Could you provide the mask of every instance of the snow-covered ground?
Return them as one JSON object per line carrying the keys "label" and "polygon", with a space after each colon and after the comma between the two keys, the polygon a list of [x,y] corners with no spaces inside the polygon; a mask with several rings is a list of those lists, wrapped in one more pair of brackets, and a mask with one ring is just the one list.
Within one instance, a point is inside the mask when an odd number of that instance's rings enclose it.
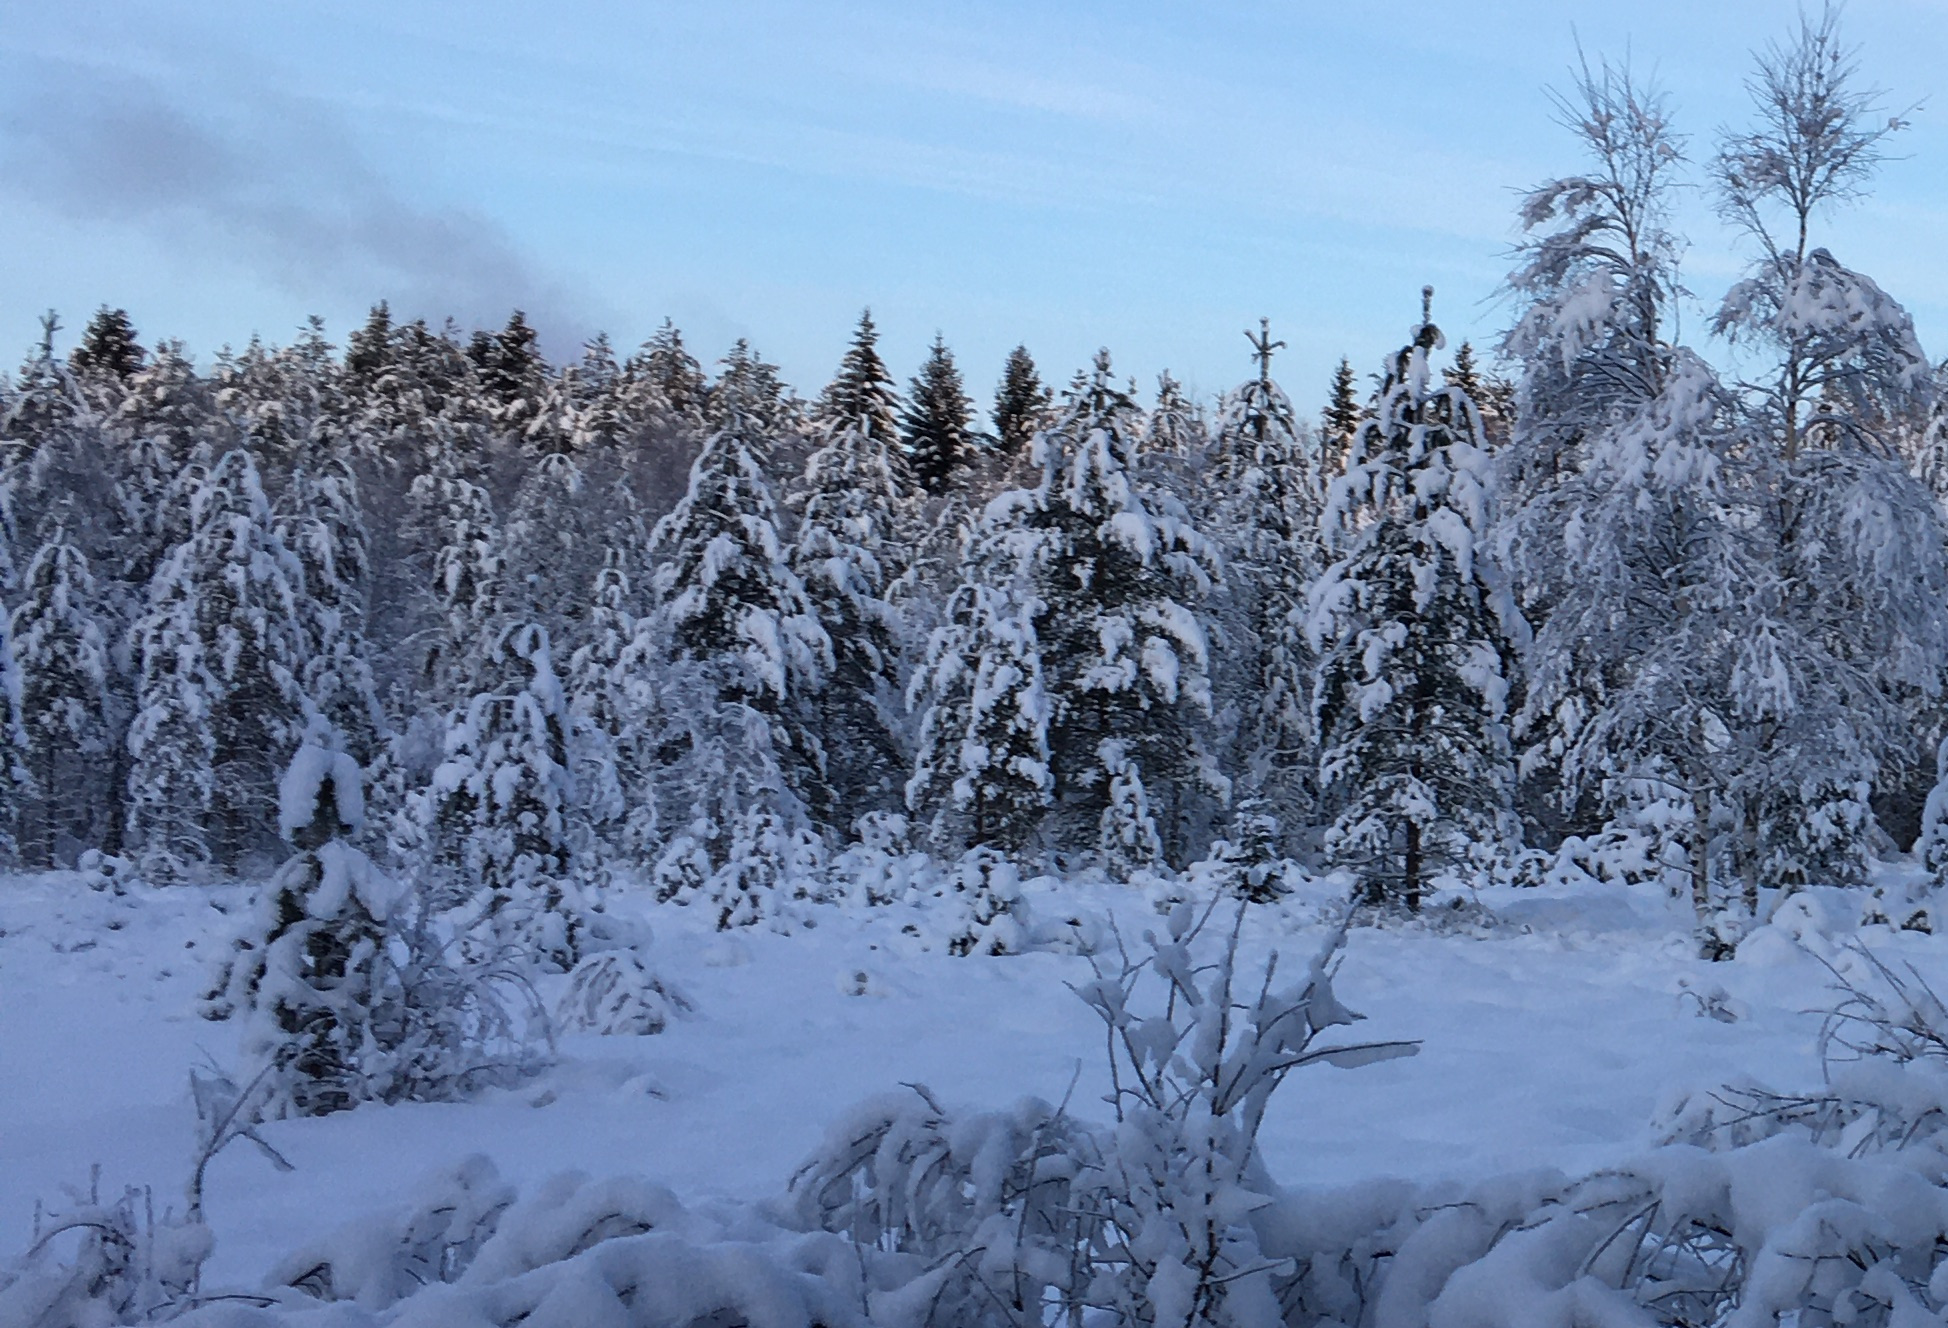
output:
{"label": "snow-covered ground", "polygon": [[[207,1186],[219,1281],[253,1283],[277,1256],[346,1218],[398,1200],[422,1174],[482,1151],[522,1188],[561,1169],[644,1175],[693,1200],[774,1196],[839,1112],[863,1096],[904,1083],[926,1083],[947,1104],[996,1108],[1024,1095],[1073,1100],[1079,1115],[1106,1117],[1102,1026],[1065,984],[1088,976],[1088,960],[1067,954],[957,959],[902,932],[907,909],[819,910],[812,930],[715,935],[700,912],[650,908],[652,964],[697,1010],[656,1037],[564,1036],[558,1065],[539,1080],[465,1104],[368,1106],[327,1118],[273,1122],[264,1133],[296,1166],[282,1174],[247,1147],[220,1156]],[[1360,1036],[1420,1039],[1419,1056],[1351,1071],[1320,1067],[1294,1075],[1275,1102],[1262,1138],[1271,1174],[1288,1186],[1334,1185],[1371,1176],[1470,1178],[1541,1165],[1579,1172],[1644,1150],[1660,1100],[1747,1073],[1785,1090],[1819,1081],[1814,1042],[1828,981],[1818,892],[1724,965],[1695,960],[1682,908],[1649,891],[1588,887],[1482,895],[1496,922],[1463,930],[1355,928],[1336,983],[1342,1000],[1370,1017]],[[185,1076],[195,1063],[235,1064],[237,1030],[196,1016],[208,962],[248,899],[244,887],[145,889],[119,900],[56,874],[0,879],[0,1252],[24,1246],[37,1198],[56,1199],[100,1163],[104,1191],[150,1184],[160,1205],[178,1202],[195,1124]],[[1314,907],[1254,909],[1245,948],[1307,959],[1325,933]],[[1065,885],[1063,906],[1110,917],[1131,936],[1159,920],[1129,886]],[[1948,988],[1948,939],[1870,927],[1866,940]],[[1717,988],[1730,1021],[1702,1012]]]}

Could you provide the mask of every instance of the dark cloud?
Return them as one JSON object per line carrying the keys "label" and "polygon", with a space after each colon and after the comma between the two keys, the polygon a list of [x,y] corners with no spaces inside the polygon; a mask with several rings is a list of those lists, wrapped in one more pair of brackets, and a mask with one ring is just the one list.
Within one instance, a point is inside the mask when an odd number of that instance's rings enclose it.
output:
{"label": "dark cloud", "polygon": [[0,101],[0,169],[10,190],[75,219],[126,225],[159,235],[178,248],[242,263],[303,298],[365,301],[387,298],[402,312],[495,325],[518,306],[561,347],[571,346],[595,325],[590,301],[530,261],[492,220],[467,210],[429,207],[413,200],[372,166],[346,125],[314,105],[267,92],[221,95],[201,89],[195,107],[144,75],[29,57]]}

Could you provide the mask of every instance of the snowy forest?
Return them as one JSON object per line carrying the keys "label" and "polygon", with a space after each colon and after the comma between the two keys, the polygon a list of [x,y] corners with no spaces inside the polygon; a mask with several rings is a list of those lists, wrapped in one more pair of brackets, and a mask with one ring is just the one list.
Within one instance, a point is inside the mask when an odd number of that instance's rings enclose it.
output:
{"label": "snowy forest", "polygon": [[[90,1197],[0,1274],[0,1324],[196,1323],[1089,1324],[1923,1324],[1948,1314],[1947,1011],[1915,968],[1828,933],[1929,945],[1948,855],[1948,384],[1896,296],[1834,254],[1830,233],[1893,149],[1903,116],[1863,77],[1831,11],[1755,55],[1750,121],[1702,142],[1681,132],[1664,95],[1624,64],[1586,60],[1557,98],[1566,172],[1521,194],[1499,344],[1448,346],[1434,289],[1373,292],[1400,313],[1401,344],[1357,349],[1327,383],[1281,384],[1276,323],[1244,329],[1235,387],[1211,399],[1119,375],[1110,353],[1053,371],[1017,347],[988,388],[937,335],[910,383],[894,380],[868,311],[827,384],[792,386],[744,340],[714,359],[669,322],[633,352],[597,337],[567,363],[547,363],[522,312],[481,331],[397,317],[383,301],[337,345],[322,322],[200,363],[114,307],[95,312],[65,355],[52,312],[0,396],[0,844],[22,879],[199,946],[185,899],[229,901],[193,998],[203,1019],[242,1030],[237,1062],[193,1076],[199,1144],[186,1214]],[[1081,1008],[1107,1032],[1113,1127],[1041,1102],[962,1116],[918,1086],[854,1109],[769,1206],[689,1208],[661,1187],[580,1181],[524,1200],[480,1158],[436,1178],[424,1202],[291,1255],[259,1295],[205,1296],[204,1167],[240,1139],[280,1163],[277,1128],[374,1104],[463,1101],[558,1073],[557,1034],[676,1034],[701,1002],[650,949],[651,926],[719,955],[862,927],[953,960],[1069,955]],[[1506,929],[1531,897],[1665,900],[1697,1013],[1715,1028],[1754,1018],[1717,979],[1791,936],[1823,969],[1780,998],[1797,1011],[1837,980],[1818,1051],[1870,1067],[1803,1093],[1745,1081],[1664,1104],[1650,1160],[1577,1178],[1349,1190],[1330,1206],[1273,1184],[1257,1140],[1272,1089],[1302,1065],[1373,1066],[1417,1051],[1412,1020],[1354,1041],[1331,982],[1353,926],[1446,945]],[[1674,215],[1684,189],[1707,195],[1748,264],[1727,291],[1689,290]],[[1281,976],[1260,949],[1304,930],[1317,958]],[[1754,1177],[1813,1177],[1796,1209]],[[1710,311],[1694,345],[1678,334],[1687,301]]]}

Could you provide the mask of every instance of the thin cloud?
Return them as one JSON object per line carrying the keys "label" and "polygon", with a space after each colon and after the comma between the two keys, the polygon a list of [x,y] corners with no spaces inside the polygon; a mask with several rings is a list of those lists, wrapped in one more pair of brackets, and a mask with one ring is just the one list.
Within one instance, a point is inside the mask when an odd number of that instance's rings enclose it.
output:
{"label": "thin cloud", "polygon": [[0,165],[17,194],[74,220],[130,226],[193,252],[208,251],[250,268],[297,295],[322,299],[391,300],[400,310],[480,324],[498,323],[514,306],[527,310],[533,322],[565,340],[593,329],[590,301],[528,259],[489,219],[461,209],[426,206],[410,198],[370,165],[347,128],[312,105],[259,91],[212,104],[206,94],[194,111],[146,74],[28,56],[0,112]]}

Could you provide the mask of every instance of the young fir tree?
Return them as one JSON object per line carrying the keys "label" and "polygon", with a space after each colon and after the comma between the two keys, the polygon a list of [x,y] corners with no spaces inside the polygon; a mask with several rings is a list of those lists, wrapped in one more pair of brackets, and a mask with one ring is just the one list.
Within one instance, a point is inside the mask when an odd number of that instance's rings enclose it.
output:
{"label": "young fir tree", "polygon": [[177,342],[162,342],[149,362],[131,376],[107,426],[119,454],[116,469],[118,505],[128,538],[123,574],[130,584],[147,584],[169,550],[190,535],[188,520],[196,491],[203,481],[217,439],[206,386]]}
{"label": "young fir tree", "polygon": [[902,451],[907,465],[919,486],[929,495],[939,495],[951,487],[971,460],[973,441],[970,431],[972,408],[959,371],[941,335],[937,334],[919,374],[911,382],[908,393],[909,404],[902,419]]}
{"label": "young fir tree", "polygon": [[444,862],[473,893],[474,906],[489,939],[564,972],[573,967],[586,943],[589,919],[570,883],[569,814],[576,801],[569,752],[573,718],[554,666],[547,632],[529,623],[501,630],[483,660],[482,689],[449,717],[442,762],[435,772],[425,805],[434,822],[429,829]]}
{"label": "young fir tree", "polygon": [[1320,783],[1335,816],[1325,840],[1330,861],[1361,872],[1363,900],[1418,909],[1429,870],[1474,861],[1501,848],[1508,833],[1514,779],[1504,715],[1508,689],[1503,663],[1507,648],[1485,536],[1489,511],[1479,414],[1458,389],[1433,387],[1428,355],[1442,344],[1423,302],[1423,320],[1387,371],[1375,416],[1357,434],[1347,475],[1335,483],[1325,519],[1338,557],[1313,590],[1311,636],[1319,658],[1314,704],[1321,744]]}
{"label": "young fir tree", "polygon": [[830,647],[830,671],[816,690],[801,693],[795,711],[818,745],[817,765],[806,768],[803,795],[825,832],[844,835],[858,816],[896,806],[903,757],[898,738],[900,623],[887,592],[902,568],[900,516],[910,502],[897,454],[896,395],[875,348],[876,336],[869,315],[862,315],[855,338],[822,402],[814,433],[815,445],[795,496],[800,514],[797,536],[789,552],[789,564]]}
{"label": "young fir tree", "polygon": [[42,318],[42,336],[34,346],[11,388],[0,400],[0,455],[9,474],[34,473],[41,452],[55,450],[63,436],[79,428],[90,413],[72,374],[53,353],[53,340],[60,323],[51,311]]}
{"label": "young fir tree", "polygon": [[274,1075],[276,1105],[294,1115],[315,1116],[347,1109],[372,1096],[368,1061],[395,1032],[400,995],[388,950],[391,917],[400,902],[400,889],[350,842],[363,821],[362,776],[356,761],[330,746],[308,742],[298,748],[278,785],[279,831],[295,851],[266,886],[252,929],[240,942],[228,976],[225,1006],[249,1011],[245,1052]]}
{"label": "young fir tree", "polygon": [[31,744],[25,725],[25,691],[21,672],[16,662],[12,630],[0,630],[0,859],[17,860],[18,848],[17,832],[24,803],[37,792],[27,762]]}
{"label": "young fir tree", "polygon": [[564,678],[573,724],[570,747],[571,769],[579,795],[570,846],[591,872],[605,871],[611,861],[648,861],[654,845],[658,801],[652,777],[656,748],[621,666],[634,635],[638,616],[622,550],[610,547],[594,579],[579,644],[573,649]]}
{"label": "young fir tree", "polygon": [[1366,414],[1359,394],[1357,376],[1349,359],[1343,356],[1333,374],[1329,389],[1328,402],[1321,415],[1321,475],[1328,481],[1345,473],[1353,441]]}
{"label": "young fir tree", "polygon": [[686,347],[680,332],[668,318],[625,366],[624,377],[627,386],[638,390],[637,399],[646,403],[637,416],[648,431],[657,436],[699,432],[703,429],[710,385],[701,365]]}
{"label": "young fir tree", "polygon": [[198,489],[189,516],[191,535],[170,552],[150,584],[147,609],[133,631],[138,667],[136,715],[129,732],[128,829],[149,873],[171,879],[212,860],[230,868],[245,852],[268,849],[274,823],[266,793],[297,737],[302,713],[300,631],[296,612],[303,571],[279,538],[253,462],[246,452],[224,454]]}
{"label": "young fir tree", "polygon": [[1215,479],[1217,528],[1221,530],[1236,574],[1230,582],[1231,614],[1236,630],[1233,670],[1240,795],[1270,804],[1259,809],[1294,827],[1310,809],[1317,748],[1310,715],[1314,659],[1306,639],[1306,595],[1324,564],[1318,536],[1322,497],[1309,438],[1303,436],[1290,400],[1270,375],[1272,355],[1278,347],[1265,323],[1251,340],[1259,372],[1226,396],[1208,469]]}
{"label": "young fir tree", "polygon": [[921,715],[914,770],[905,791],[910,810],[927,820],[932,843],[945,854],[961,848],[987,849],[1018,857],[1029,846],[1052,802],[1049,732],[1052,704],[1043,683],[1040,646],[1034,628],[1036,601],[1020,586],[1010,545],[1021,530],[1005,509],[1024,494],[1006,495],[967,532],[962,577],[909,688],[909,706]]}
{"label": "young fir tree", "polygon": [[356,476],[344,461],[328,458],[293,473],[278,513],[278,534],[285,547],[295,556],[302,580],[296,611],[301,639],[300,681],[308,706],[330,725],[353,760],[367,769],[379,758],[386,722],[379,701],[366,625],[371,576],[369,544]]}
{"label": "young fir tree", "polygon": [[1454,355],[1453,363],[1442,371],[1447,385],[1459,389],[1475,402],[1482,418],[1484,439],[1493,452],[1508,441],[1513,409],[1513,386],[1503,378],[1481,370],[1471,343],[1464,340]]}
{"label": "young fir tree", "polygon": [[24,731],[24,763],[31,775],[34,795],[21,838],[22,855],[29,866],[52,867],[63,839],[81,846],[110,842],[102,814],[118,799],[102,772],[112,767],[109,680],[112,666],[102,626],[98,591],[82,551],[69,538],[65,527],[58,526],[29,562],[11,622],[12,647],[20,669],[19,717]]}
{"label": "young fir tree", "polygon": [[1156,471],[1173,479],[1181,478],[1186,467],[1202,458],[1210,444],[1207,421],[1202,407],[1185,395],[1182,384],[1168,372],[1159,373],[1156,402],[1145,419],[1141,451],[1147,471]]}
{"label": "young fir tree", "polygon": [[1185,848],[1182,825],[1156,826],[1147,805],[1167,792],[1175,795],[1179,812],[1213,768],[1198,728],[1211,712],[1208,641],[1201,608],[1217,580],[1217,555],[1171,495],[1146,490],[1131,472],[1141,433],[1141,412],[1112,377],[1107,352],[1099,352],[1090,375],[1070,394],[1060,418],[1034,442],[1044,476],[1029,500],[1006,508],[1031,534],[1019,545],[1037,604],[1034,625],[1053,708],[1048,729],[1057,804],[1067,842],[1097,842],[1107,858],[1128,861],[1130,847],[1168,840],[1179,853]]}
{"label": "young fir tree", "polygon": [[438,443],[430,468],[412,483],[413,542],[428,578],[416,591],[434,625],[416,671],[441,706],[457,704],[473,691],[473,676],[480,653],[499,624],[505,600],[503,540],[487,490],[467,477],[476,432],[441,415],[428,422]]}
{"label": "young fir tree", "polygon": [[736,426],[767,440],[767,448],[774,448],[792,441],[803,421],[803,403],[794,398],[780,377],[776,366],[765,361],[746,338],[738,339],[720,363],[720,371],[705,400],[704,417],[706,431],[715,432]]}
{"label": "young fir tree", "polygon": [[992,412],[997,446],[1005,458],[1025,457],[1030,440],[1047,423],[1052,404],[1052,395],[1042,382],[1032,358],[1025,346],[1017,346],[1007,357],[995,396]]}
{"label": "young fir tree", "polygon": [[794,708],[818,689],[833,666],[832,647],[791,564],[763,462],[776,435],[782,400],[772,371],[746,349],[736,353],[712,395],[712,413],[723,421],[691,468],[688,491],[651,534],[654,609],[640,622],[622,668],[688,698],[687,714],[659,705],[656,727],[664,731],[670,765],[691,777],[664,806],[671,832],[656,869],[659,895],[688,900],[703,892],[720,903],[720,921],[754,921],[767,881],[754,880],[732,852],[746,822],[797,826],[806,816],[799,788],[821,757],[815,739],[794,722]]}

